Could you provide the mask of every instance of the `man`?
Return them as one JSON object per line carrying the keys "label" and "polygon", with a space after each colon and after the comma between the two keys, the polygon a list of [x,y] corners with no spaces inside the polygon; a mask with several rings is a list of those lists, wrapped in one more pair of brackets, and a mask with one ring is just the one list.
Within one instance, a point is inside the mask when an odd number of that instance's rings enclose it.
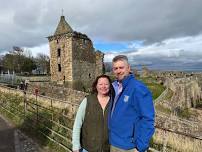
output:
{"label": "man", "polygon": [[123,55],[119,55],[113,58],[113,73],[115,74],[116,80],[112,83],[115,91],[115,96],[114,101],[111,106],[111,111],[109,114],[109,141],[111,145],[110,152],[142,152],[146,151],[149,147],[149,143],[152,136],[154,132],[154,119],[155,115],[154,108],[152,100],[152,96],[150,92],[144,84],[135,79],[133,74],[130,73],[130,66],[128,62],[128,58]]}

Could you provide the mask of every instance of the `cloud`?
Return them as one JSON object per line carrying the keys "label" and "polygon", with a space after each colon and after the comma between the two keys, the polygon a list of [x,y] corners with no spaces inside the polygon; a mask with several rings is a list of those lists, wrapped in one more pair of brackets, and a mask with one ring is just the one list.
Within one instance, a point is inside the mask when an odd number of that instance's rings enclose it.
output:
{"label": "cloud", "polygon": [[44,44],[39,46],[29,48],[25,48],[26,50],[30,50],[30,51],[34,53],[32,54],[35,58],[39,53],[45,54],[49,56],[50,56],[49,44],[48,46],[48,44]]}
{"label": "cloud", "polygon": [[162,68],[167,69],[165,68],[182,70],[188,68],[190,69],[190,67],[195,68],[202,70],[202,35],[197,35],[199,36],[191,37],[187,37],[172,39],[168,39],[161,42],[152,44],[150,45],[144,46],[138,50],[126,52],[116,52],[106,53],[105,56],[105,62],[111,62],[113,57],[119,54],[124,54],[128,56],[130,64],[133,66],[147,65],[151,68],[161,69]]}
{"label": "cloud", "polygon": [[110,0],[112,1],[104,0],[100,1],[96,0],[76,0],[72,1],[60,0],[61,1],[53,0],[37,0],[33,1],[15,0],[9,0],[6,2],[2,2],[0,8],[1,17],[0,18],[0,31],[2,34],[0,38],[0,46],[1,50],[10,49],[12,45],[27,46],[33,46],[40,45],[47,42],[45,37],[53,34],[58,22],[62,9],[64,9],[64,14],[69,23],[73,28],[73,29],[87,34],[94,40],[99,40],[99,39],[111,41],[130,41],[139,40],[149,44],[162,41],[166,39],[187,36],[192,36],[197,35],[202,32],[202,21],[200,16],[202,8],[202,1],[198,0],[187,1],[181,0],[168,0],[170,1],[154,0],[150,1],[146,0],[128,0],[124,1],[120,0]]}
{"label": "cloud", "polygon": [[[63,14],[66,18],[67,21],[74,30],[88,35],[97,46],[103,49],[106,54],[109,51],[114,53],[106,55],[106,60],[110,60],[118,49],[117,55],[121,51],[134,57],[137,64],[142,60],[150,64],[158,61],[175,62],[175,59],[181,63],[189,63],[193,61],[197,62],[201,62],[201,46],[202,22],[201,18],[202,2],[201,0],[192,0],[188,1],[180,0],[151,0],[153,1],[145,0],[101,0],[76,0],[72,1],[62,0],[36,0],[32,1],[18,0],[8,0],[6,1],[0,0],[1,3],[0,8],[0,53],[11,50],[13,46],[29,48],[36,48],[32,51],[40,50],[40,46],[47,46],[48,41],[46,37],[52,35],[54,33],[62,13],[62,9],[64,10]],[[108,43],[108,49],[105,44],[101,46],[101,42]]]}

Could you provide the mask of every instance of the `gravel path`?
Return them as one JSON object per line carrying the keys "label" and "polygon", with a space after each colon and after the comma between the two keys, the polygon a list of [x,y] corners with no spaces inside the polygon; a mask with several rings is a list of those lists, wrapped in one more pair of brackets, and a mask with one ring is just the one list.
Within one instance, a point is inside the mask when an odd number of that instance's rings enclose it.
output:
{"label": "gravel path", "polygon": [[3,117],[0,114],[0,152],[43,152],[39,146],[38,144],[37,144],[30,138],[24,134],[19,130],[17,129],[11,124]]}

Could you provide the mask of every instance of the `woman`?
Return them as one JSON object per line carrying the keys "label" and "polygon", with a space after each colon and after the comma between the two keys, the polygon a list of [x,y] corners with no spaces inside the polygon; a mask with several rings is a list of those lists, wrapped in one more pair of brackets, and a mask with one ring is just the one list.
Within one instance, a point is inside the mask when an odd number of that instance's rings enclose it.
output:
{"label": "woman", "polygon": [[101,75],[97,77],[92,86],[92,89],[93,93],[85,98],[84,99],[81,103],[78,109],[73,128],[72,142],[73,146],[73,152],[80,152],[78,151],[87,152],[109,152],[108,134],[107,119],[108,114],[110,97],[111,93],[111,81],[108,75]]}

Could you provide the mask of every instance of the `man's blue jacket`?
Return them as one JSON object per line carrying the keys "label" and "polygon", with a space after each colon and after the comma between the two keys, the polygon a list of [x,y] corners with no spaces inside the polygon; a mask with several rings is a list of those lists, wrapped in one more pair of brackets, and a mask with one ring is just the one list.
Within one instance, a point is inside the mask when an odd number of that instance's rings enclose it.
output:
{"label": "man's blue jacket", "polygon": [[[122,82],[123,89],[116,103],[113,111],[109,112],[109,123],[108,121],[109,127],[109,138],[110,144],[116,147],[127,150],[129,149],[136,148],[141,152],[143,152],[148,149],[150,140],[155,131],[154,125],[155,113],[152,98],[152,96],[150,92],[144,84],[134,78],[135,77],[131,74],[125,78]],[[117,81],[113,82],[113,86],[116,85]],[[113,102],[111,105],[111,110],[112,108]]]}

